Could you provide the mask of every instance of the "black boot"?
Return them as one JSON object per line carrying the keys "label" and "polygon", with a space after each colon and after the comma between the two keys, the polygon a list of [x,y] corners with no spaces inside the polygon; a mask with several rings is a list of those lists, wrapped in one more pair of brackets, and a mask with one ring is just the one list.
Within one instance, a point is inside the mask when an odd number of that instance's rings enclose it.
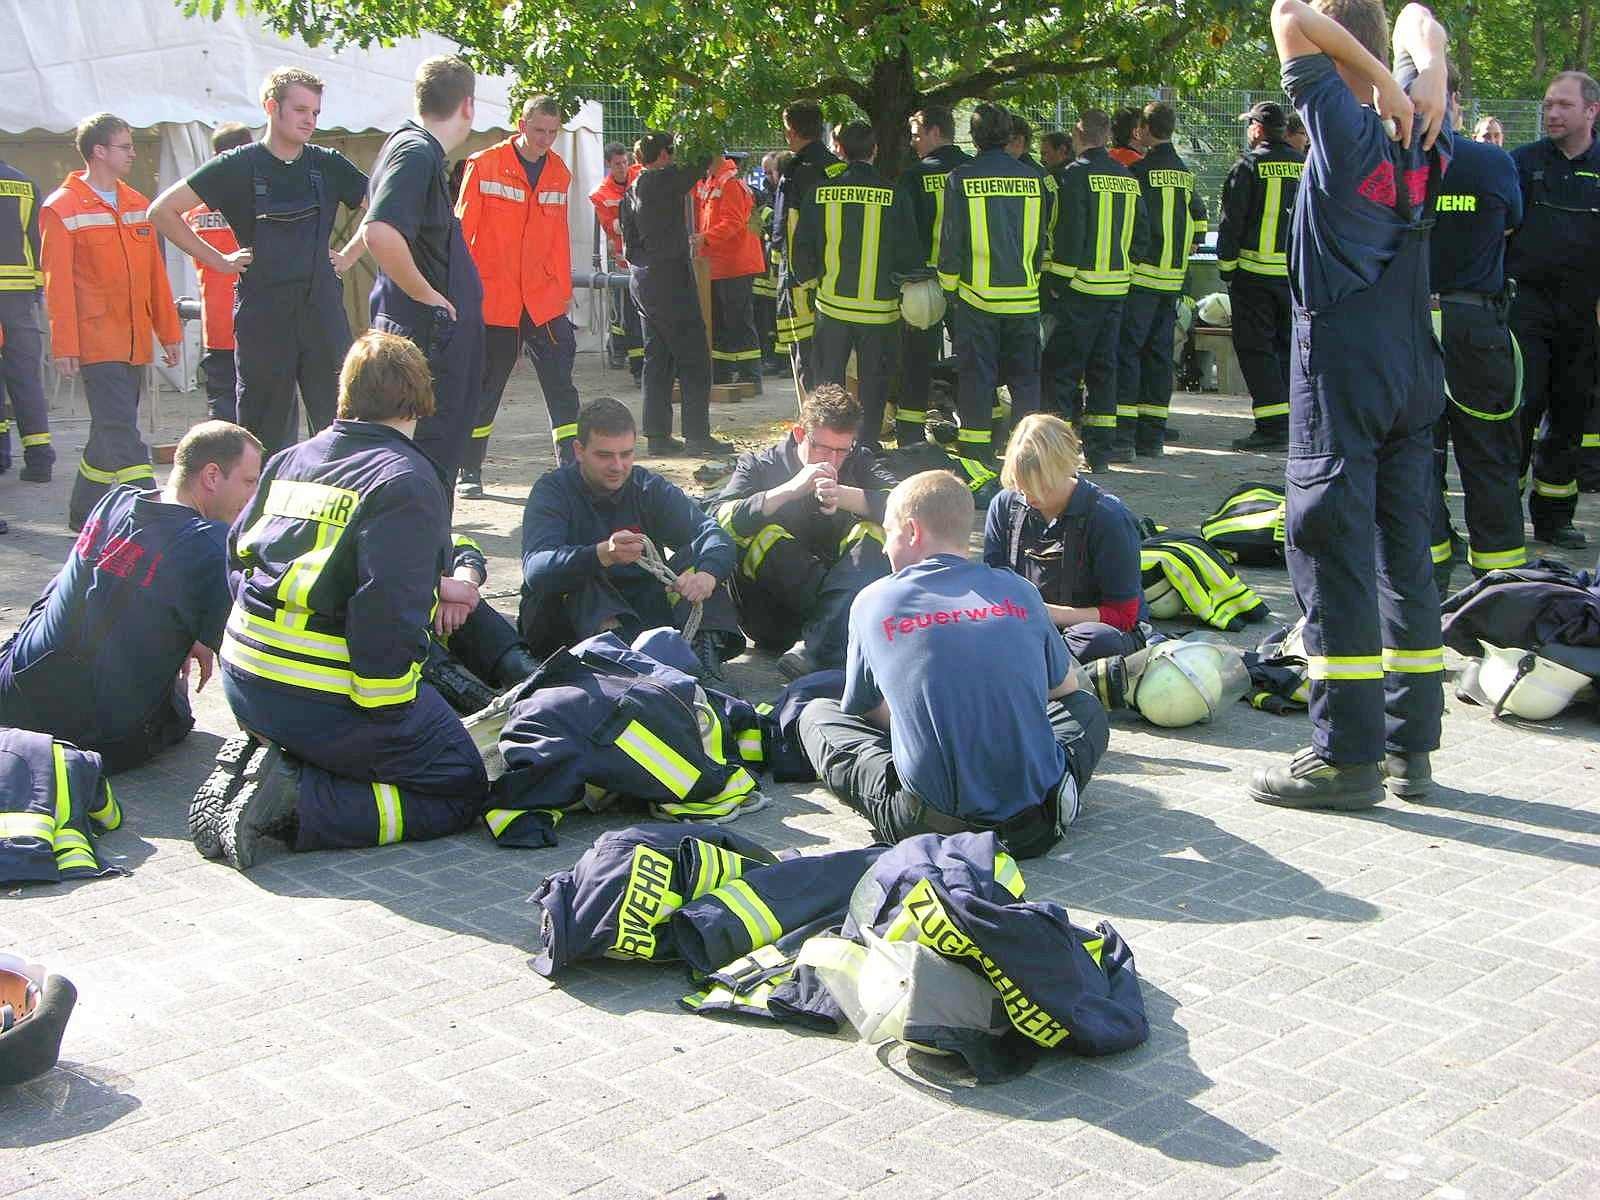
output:
{"label": "black boot", "polygon": [[1377,763],[1340,766],[1327,762],[1311,747],[1299,752],[1286,764],[1255,771],[1247,793],[1258,802],[1287,808],[1356,811],[1376,806],[1384,797],[1383,778]]}
{"label": "black boot", "polygon": [[214,859],[222,856],[221,834],[218,826],[222,815],[243,785],[245,768],[261,746],[247,734],[240,734],[224,742],[215,756],[216,766],[192,798],[188,813],[188,829],[194,846],[203,857]]}
{"label": "black boot", "polygon": [[262,837],[289,837],[294,827],[299,784],[299,768],[277,745],[269,744],[258,748],[244,771],[244,783],[219,820],[221,850],[229,864],[242,871],[255,865]]}
{"label": "black boot", "polygon": [[1395,753],[1390,751],[1386,756],[1383,768],[1386,789],[1393,795],[1410,800],[1421,800],[1433,792],[1430,755],[1426,752]]}
{"label": "black boot", "polygon": [[490,681],[496,689],[503,691],[523,681],[540,668],[541,662],[524,643],[518,642],[500,656],[494,665]]}
{"label": "black boot", "polygon": [[1235,451],[1253,452],[1287,451],[1288,437],[1286,430],[1273,430],[1258,428],[1249,435],[1233,441],[1231,445]]}

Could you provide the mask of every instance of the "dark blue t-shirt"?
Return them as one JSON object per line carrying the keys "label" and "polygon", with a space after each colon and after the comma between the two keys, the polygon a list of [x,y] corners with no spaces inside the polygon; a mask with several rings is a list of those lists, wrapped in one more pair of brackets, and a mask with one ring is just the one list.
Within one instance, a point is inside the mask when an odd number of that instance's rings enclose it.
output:
{"label": "dark blue t-shirt", "polygon": [[30,709],[27,727],[46,732],[91,730],[108,739],[138,727],[166,694],[194,641],[218,649],[231,603],[226,568],[226,525],[205,519],[188,506],[164,503],[158,495],[125,485],[112,489],[93,509],[63,567],[30,611],[11,646],[6,680],[0,686],[0,707],[9,717],[14,704]]}
{"label": "dark blue t-shirt", "polygon": [[1450,168],[1443,181],[1436,209],[1436,223],[1430,235],[1430,279],[1434,292],[1461,291],[1496,294],[1503,288],[1506,234],[1522,223],[1523,201],[1516,166],[1510,155],[1495,145],[1458,139]]}
{"label": "dark blue t-shirt", "polygon": [[967,820],[999,823],[1040,802],[1062,777],[1067,763],[1046,716],[1047,693],[1063,681],[1072,661],[1034,586],[1016,575],[951,555],[937,555],[872,583],[858,594],[851,609],[843,711],[861,716],[888,702],[893,760],[902,785],[936,810]]}
{"label": "dark blue t-shirt", "polygon": [[[1298,306],[1315,313],[1375,284],[1400,247],[1407,231],[1422,222],[1429,163],[1416,136],[1409,151],[1389,139],[1377,111],[1361,103],[1344,83],[1328,55],[1297,56],[1282,65],[1282,83],[1306,127],[1311,142],[1293,213],[1289,251],[1290,282]],[[1433,149],[1446,164],[1454,151],[1449,128],[1440,132]],[[1401,85],[1409,89],[1418,72],[1403,55],[1395,73]],[[1396,210],[1402,196],[1409,200],[1412,213],[1409,219]]]}
{"label": "dark blue t-shirt", "polygon": [[[991,502],[986,516],[983,557],[987,565],[1012,569],[1040,587],[1047,603],[1081,607],[1113,604],[1139,598],[1141,619],[1147,617],[1143,599],[1138,522],[1122,500],[1085,478],[1079,480],[1064,512],[1050,523],[1015,490],[1002,490]],[[1083,524],[1082,550],[1075,561],[1061,563],[1059,580],[1052,581],[1032,553],[1074,539],[1070,527],[1075,521]]]}

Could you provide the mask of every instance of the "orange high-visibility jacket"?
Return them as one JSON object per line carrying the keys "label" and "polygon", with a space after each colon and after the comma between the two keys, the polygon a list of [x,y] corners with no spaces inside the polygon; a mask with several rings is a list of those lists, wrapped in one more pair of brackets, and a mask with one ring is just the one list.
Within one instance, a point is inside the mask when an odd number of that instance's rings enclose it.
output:
{"label": "orange high-visibility jacket", "polygon": [[[609,244],[612,261],[618,269],[627,270],[627,264],[622,252],[622,243],[620,229],[618,224],[621,200],[627,189],[627,184],[617,184],[608,173],[599,185],[589,196],[601,227]],[[628,170],[628,183],[632,182],[643,168],[634,163]]]}
{"label": "orange high-visibility jacket", "polygon": [[[201,304],[202,344],[207,349],[230,350],[235,348],[233,313],[239,276],[218,271],[196,261]],[[202,203],[183,213],[185,222],[203,241],[224,255],[236,252],[239,248],[236,235],[221,213],[211,209]]]}
{"label": "orange high-visibility jacket", "polygon": [[456,208],[471,255],[478,268],[484,289],[483,317],[487,326],[518,327],[524,310],[540,326],[567,311],[572,293],[568,208],[571,172],[554,150],[547,152],[534,193],[512,138],[473,154],[467,161]]}
{"label": "orange high-visibility jacket", "polygon": [[737,177],[737,166],[731,159],[723,159],[713,176],[697,185],[698,216],[699,228],[703,236],[703,253],[709,260],[712,280],[765,274],[767,269],[760,240],[749,224],[754,202],[752,191]]}
{"label": "orange high-visibility jacket", "polygon": [[148,218],[149,200],[132,187],[119,181],[116,212],[89,186],[83,171],[71,173],[41,209],[41,254],[53,357],[79,359],[82,363],[121,362],[142,366],[153,359],[153,338],[168,346],[181,340],[181,325],[169,286],[160,240]]}

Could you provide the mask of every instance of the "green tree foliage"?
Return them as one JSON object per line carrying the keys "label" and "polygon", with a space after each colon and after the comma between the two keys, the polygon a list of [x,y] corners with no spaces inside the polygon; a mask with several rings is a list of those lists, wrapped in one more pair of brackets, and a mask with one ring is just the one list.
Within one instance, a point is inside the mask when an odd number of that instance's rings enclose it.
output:
{"label": "green tree foliage", "polygon": [[1453,55],[1462,74],[1465,95],[1540,98],[1551,76],[1561,70],[1574,69],[1594,73],[1597,0],[1440,0],[1435,11],[1451,34]]}
{"label": "green tree foliage", "polygon": [[817,98],[831,120],[869,119],[879,131],[881,164],[892,171],[905,150],[907,117],[924,103],[953,104],[976,97],[1037,99],[1075,81],[1182,83],[1231,40],[1235,24],[1265,25],[1261,0],[789,0],[330,0],[176,0],[187,13],[216,17],[231,5],[254,10],[276,29],[318,43],[370,45],[430,31],[455,40],[480,69],[513,73],[526,90],[549,90],[574,100],[588,83],[603,82],[624,85],[645,121],[702,139],[771,135],[781,103],[793,97]]}

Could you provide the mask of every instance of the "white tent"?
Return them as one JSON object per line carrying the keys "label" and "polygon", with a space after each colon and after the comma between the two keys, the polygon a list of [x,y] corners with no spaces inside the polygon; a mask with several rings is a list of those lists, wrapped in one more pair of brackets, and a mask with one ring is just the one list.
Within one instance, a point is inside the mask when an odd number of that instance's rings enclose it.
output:
{"label": "white tent", "polygon": [[[220,21],[185,17],[173,0],[0,0],[0,22],[11,31],[10,41],[0,41],[0,134],[68,134],[85,114],[109,110],[159,137],[158,188],[190,172],[209,154],[209,131],[223,121],[238,121],[257,129],[264,122],[257,91],[266,72],[279,65],[304,66],[327,81],[321,125],[327,130],[387,133],[411,115],[413,71],[424,58],[457,49],[448,40],[430,35],[381,48],[333,50],[278,36],[253,15],[241,16],[230,5]],[[592,257],[593,211],[586,198],[603,176],[601,105],[587,101],[555,145],[574,173],[569,206],[573,262],[586,267]],[[505,131],[513,125],[506,78],[479,77],[475,131]],[[169,247],[168,262],[175,294],[195,294],[194,268],[188,257]],[[42,178],[37,181],[48,191],[58,180]],[[197,344],[199,329],[191,327],[190,340]],[[493,139],[478,136],[473,146]]]}

